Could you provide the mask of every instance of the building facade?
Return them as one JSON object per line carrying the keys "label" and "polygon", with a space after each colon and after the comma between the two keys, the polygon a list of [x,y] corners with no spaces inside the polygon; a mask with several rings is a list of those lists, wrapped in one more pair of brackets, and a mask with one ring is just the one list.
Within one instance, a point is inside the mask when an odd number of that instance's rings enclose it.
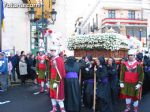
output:
{"label": "building facade", "polygon": [[142,7],[143,5],[143,14],[144,18],[147,18],[148,20],[147,34],[147,48],[148,46],[150,51],[150,0],[143,0]]}
{"label": "building facade", "polygon": [[[24,50],[26,52],[33,52],[35,53],[38,49],[37,47],[39,42],[38,41],[37,36],[38,38],[38,34],[36,31],[36,27],[35,23],[30,21],[29,13],[27,12],[31,9],[26,7],[22,8],[16,7],[17,8],[9,7],[5,7],[4,10],[5,19],[4,17],[5,27],[3,32],[2,30],[2,50],[6,50],[13,49],[16,51],[20,51]],[[48,19],[50,19],[52,8],[54,8],[57,12],[55,24],[50,24],[46,27],[50,29],[51,29],[53,33],[58,32],[63,38],[62,44],[66,46],[65,47],[67,46],[66,42],[67,40],[66,38],[68,35],[67,27],[69,27],[67,23],[69,19],[68,19],[66,15],[70,12],[72,11],[70,10],[67,11],[67,7],[70,6],[71,2],[70,1],[68,6],[67,3],[65,0],[44,0],[44,17]],[[35,4],[42,1],[43,0],[4,0],[4,7],[5,5],[6,4]],[[37,20],[41,19],[42,11],[41,13],[42,9],[41,7],[39,8],[35,8],[35,19]],[[74,20],[72,20],[72,24],[74,24]]]}
{"label": "building facade", "polygon": [[26,14],[27,10],[28,12],[27,8],[18,8],[20,7],[15,8],[7,6],[5,6],[5,4],[9,4],[9,5],[13,3],[16,4],[23,4],[23,1],[19,0],[4,0],[4,17],[5,15],[4,22],[4,30],[2,32],[2,50],[10,50],[14,49],[16,51],[20,51],[24,50],[24,51],[28,52],[30,48],[30,22],[28,16]]}
{"label": "building facade", "polygon": [[98,32],[103,33],[107,32],[110,28],[114,30],[112,31],[125,35],[129,35],[137,38],[143,42],[145,44],[147,44],[148,36],[148,26],[150,26],[150,24],[148,24],[148,16],[144,16],[145,14],[145,10],[147,10],[148,13],[148,5],[146,9],[146,5],[150,4],[149,3],[142,0],[122,0],[124,1],[118,0],[99,0],[95,6],[97,7],[92,10],[94,11],[89,14],[90,15],[81,21],[83,21],[81,25],[80,26],[81,34],[85,34]]}

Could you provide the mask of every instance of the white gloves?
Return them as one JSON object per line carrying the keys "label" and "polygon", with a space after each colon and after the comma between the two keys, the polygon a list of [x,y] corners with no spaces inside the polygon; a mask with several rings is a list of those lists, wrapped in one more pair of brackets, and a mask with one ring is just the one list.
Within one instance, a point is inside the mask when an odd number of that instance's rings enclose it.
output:
{"label": "white gloves", "polygon": [[89,68],[85,68],[86,71],[89,71]]}
{"label": "white gloves", "polygon": [[[141,84],[137,84],[135,87],[136,91],[137,90],[141,88]],[[125,88],[124,83],[120,83],[120,88],[124,88],[124,86]]]}
{"label": "white gloves", "polygon": [[54,83],[53,86],[54,89],[58,87],[58,84],[56,83]]}
{"label": "white gloves", "polygon": [[120,87],[123,88],[124,88],[124,83],[120,83]]}
{"label": "white gloves", "polygon": [[137,84],[135,87],[136,91],[137,90],[141,87],[141,84]]}
{"label": "white gloves", "polygon": [[50,85],[48,81],[46,84],[47,88],[50,88]]}

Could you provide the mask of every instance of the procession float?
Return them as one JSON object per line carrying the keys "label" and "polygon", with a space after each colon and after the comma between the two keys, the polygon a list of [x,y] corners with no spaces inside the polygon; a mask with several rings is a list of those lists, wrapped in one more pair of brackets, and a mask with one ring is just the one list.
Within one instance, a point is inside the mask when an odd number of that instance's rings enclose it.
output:
{"label": "procession float", "polygon": [[135,38],[134,37],[124,36],[120,34],[114,33],[100,33],[102,34],[97,34],[81,35],[77,35],[73,36],[68,39],[68,46],[69,50],[73,50],[74,52],[74,56],[78,58],[84,56],[88,54],[92,54],[93,57],[105,56],[103,57],[107,58],[112,57],[116,59],[116,60],[120,60],[119,59],[127,56],[127,52],[130,47],[137,47],[137,48],[141,47],[141,42]]}

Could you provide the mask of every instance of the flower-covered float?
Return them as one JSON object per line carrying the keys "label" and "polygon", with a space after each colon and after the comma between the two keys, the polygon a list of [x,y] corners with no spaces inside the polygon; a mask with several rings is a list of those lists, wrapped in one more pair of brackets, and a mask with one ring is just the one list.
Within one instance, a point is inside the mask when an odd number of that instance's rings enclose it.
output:
{"label": "flower-covered float", "polygon": [[[126,56],[127,56],[127,51],[131,45],[132,46],[135,45],[137,43],[139,44],[139,42],[136,38],[137,42],[136,43],[131,42],[131,38],[127,38],[127,36],[125,36],[115,33],[100,33],[102,34],[98,34],[80,35],[76,35],[69,38],[68,39],[68,46],[69,50],[74,50],[74,56],[76,57],[80,57],[84,56],[88,54],[92,54],[94,58],[95,57],[103,56],[107,58],[109,57],[118,58],[122,58]],[[132,40],[135,42],[135,38],[134,40],[132,36]]]}

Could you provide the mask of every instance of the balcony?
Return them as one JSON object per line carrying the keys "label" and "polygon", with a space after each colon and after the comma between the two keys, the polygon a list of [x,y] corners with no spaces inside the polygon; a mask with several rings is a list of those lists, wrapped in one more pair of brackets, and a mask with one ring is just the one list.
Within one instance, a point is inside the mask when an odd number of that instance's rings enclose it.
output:
{"label": "balcony", "polygon": [[107,25],[112,26],[122,25],[129,26],[137,26],[135,25],[140,26],[147,26],[148,24],[147,19],[135,19],[121,18],[104,18],[102,21],[102,27],[109,26]]}

